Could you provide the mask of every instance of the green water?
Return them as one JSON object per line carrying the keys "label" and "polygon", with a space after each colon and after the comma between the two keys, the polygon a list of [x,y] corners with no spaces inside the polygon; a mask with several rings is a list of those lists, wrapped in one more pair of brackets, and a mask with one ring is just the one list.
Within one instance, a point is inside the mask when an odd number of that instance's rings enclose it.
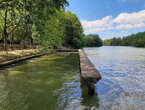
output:
{"label": "green water", "polygon": [[46,56],[34,59],[12,66],[6,69],[0,70],[0,110],[145,110],[145,48],[121,47],[102,47],[98,48],[85,48],[84,50],[89,59],[100,72],[103,78],[95,85],[95,96],[89,96],[85,88],[81,85],[79,67],[79,59],[77,53],[61,53],[53,55]]}
{"label": "green water", "polygon": [[23,63],[15,65],[6,69],[0,70],[0,110],[63,110],[68,108],[69,104],[69,102],[73,100],[71,96],[75,97],[76,96],[72,94],[79,91],[80,91],[80,84],[78,54],[74,53],[58,53],[60,54],[51,55],[38,58],[23,62]]}

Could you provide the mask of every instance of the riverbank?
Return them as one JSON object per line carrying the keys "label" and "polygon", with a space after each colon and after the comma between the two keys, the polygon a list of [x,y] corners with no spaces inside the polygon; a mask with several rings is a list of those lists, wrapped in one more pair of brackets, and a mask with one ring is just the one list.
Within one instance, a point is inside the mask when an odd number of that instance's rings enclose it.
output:
{"label": "riverbank", "polygon": [[39,57],[45,55],[52,54],[58,52],[78,52],[78,49],[58,49],[46,51],[42,51],[37,49],[29,49],[25,50],[20,50],[6,51],[8,52],[4,51],[0,51],[0,68],[6,66],[16,63],[18,63],[18,62],[33,58]]}
{"label": "riverbank", "polygon": [[16,50],[6,51],[8,52],[4,51],[0,51],[0,63],[4,63],[3,62],[18,58],[26,56],[33,55],[40,53],[41,52],[37,49],[26,49],[24,50]]}
{"label": "riverbank", "polygon": [[6,51],[0,51],[0,68],[6,66],[16,63],[18,63],[18,62],[26,60],[32,58],[41,56],[45,54],[49,54],[47,53],[42,53],[37,49],[28,49],[26,50],[16,50],[10,51],[4,52]]}

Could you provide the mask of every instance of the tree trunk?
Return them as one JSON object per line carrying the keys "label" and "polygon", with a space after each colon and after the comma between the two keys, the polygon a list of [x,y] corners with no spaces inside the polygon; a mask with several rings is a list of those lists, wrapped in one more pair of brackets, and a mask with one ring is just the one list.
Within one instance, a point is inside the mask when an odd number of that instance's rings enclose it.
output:
{"label": "tree trunk", "polygon": [[4,42],[4,50],[7,51],[8,49],[8,39],[7,26],[7,17],[8,9],[5,10],[4,23],[4,28],[3,32]]}
{"label": "tree trunk", "polygon": [[26,32],[25,32],[22,38],[21,43],[21,49],[25,49],[26,47]]}

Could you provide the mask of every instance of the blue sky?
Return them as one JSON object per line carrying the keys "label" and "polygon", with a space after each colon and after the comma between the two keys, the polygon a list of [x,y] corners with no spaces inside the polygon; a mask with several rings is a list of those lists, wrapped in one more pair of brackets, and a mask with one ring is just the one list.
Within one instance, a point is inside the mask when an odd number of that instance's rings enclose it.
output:
{"label": "blue sky", "polygon": [[141,32],[145,31],[145,0],[68,0],[71,6],[67,7],[67,10],[69,10],[76,14],[81,21],[82,24],[84,29],[85,34],[99,34],[102,39],[106,39],[114,37],[121,37],[129,35],[133,33]]}

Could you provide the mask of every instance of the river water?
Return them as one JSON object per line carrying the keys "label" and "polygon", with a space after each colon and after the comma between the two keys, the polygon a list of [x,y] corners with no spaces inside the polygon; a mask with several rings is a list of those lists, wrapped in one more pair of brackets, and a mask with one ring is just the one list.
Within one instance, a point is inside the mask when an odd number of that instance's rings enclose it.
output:
{"label": "river water", "polygon": [[145,110],[145,49],[143,48],[123,47],[109,47],[105,46],[107,47],[95,48],[88,48],[84,49],[89,58],[96,68],[99,70],[103,77],[101,81],[96,84],[96,90],[98,95],[99,101],[99,109],[102,110]]}
{"label": "river water", "polygon": [[99,70],[102,75],[102,79],[96,85],[96,92],[94,96],[88,96],[86,91],[82,88],[80,80],[79,61],[78,54],[74,53],[61,53],[42,57],[23,62],[19,64],[0,70],[0,110],[145,110],[145,49],[141,48],[125,47],[102,47],[98,48],[85,48],[84,50],[87,55],[96,68]]}

